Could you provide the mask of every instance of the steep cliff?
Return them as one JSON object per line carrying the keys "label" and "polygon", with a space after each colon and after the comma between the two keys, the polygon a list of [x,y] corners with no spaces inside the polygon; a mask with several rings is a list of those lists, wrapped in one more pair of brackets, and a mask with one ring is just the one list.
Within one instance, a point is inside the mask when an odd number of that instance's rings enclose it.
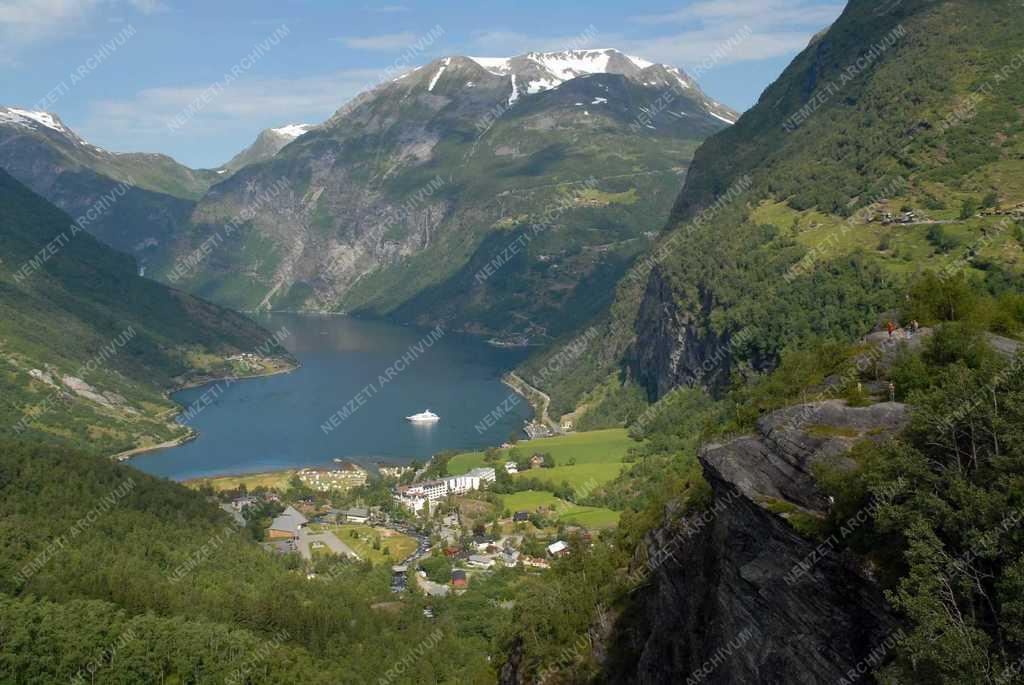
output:
{"label": "steep cliff", "polygon": [[636,570],[646,581],[636,593],[634,606],[621,623],[616,660],[608,679],[615,682],[792,683],[841,682],[851,671],[863,675],[864,661],[879,650],[897,627],[878,589],[855,561],[832,553],[829,541],[818,542],[798,533],[791,521],[825,516],[830,502],[815,484],[813,469],[823,464],[842,469],[849,446],[862,439],[883,440],[904,426],[908,418],[906,406],[894,402],[854,409],[837,400],[793,407],[767,416],[759,422],[757,434],[706,448],[700,459],[714,495],[701,510],[670,512],[665,525],[653,532],[637,555]]}

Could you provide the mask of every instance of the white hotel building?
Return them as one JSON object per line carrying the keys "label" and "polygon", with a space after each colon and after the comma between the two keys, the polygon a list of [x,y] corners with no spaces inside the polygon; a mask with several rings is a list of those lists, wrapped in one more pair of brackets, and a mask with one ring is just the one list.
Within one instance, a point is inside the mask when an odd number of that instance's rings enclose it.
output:
{"label": "white hotel building", "polygon": [[397,502],[411,509],[415,512],[419,512],[427,502],[433,503],[441,500],[451,495],[456,495],[480,489],[484,484],[495,481],[496,477],[495,468],[475,468],[466,474],[412,484],[407,486],[399,487],[394,497]]}

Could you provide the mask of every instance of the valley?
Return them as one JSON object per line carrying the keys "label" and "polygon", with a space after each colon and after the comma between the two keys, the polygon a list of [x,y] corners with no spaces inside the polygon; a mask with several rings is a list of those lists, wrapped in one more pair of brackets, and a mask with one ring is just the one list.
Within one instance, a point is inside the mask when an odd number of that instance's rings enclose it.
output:
{"label": "valley", "polygon": [[[19,2],[0,10],[0,32],[33,25],[0,43],[16,96],[0,107],[0,683],[40,683],[604,685],[776,683],[1003,684],[1024,683],[1024,80],[1024,7],[1012,0],[803,1],[786,5],[685,0],[670,8],[571,3],[459,10],[451,2],[373,6],[298,2],[272,12],[290,17],[283,41],[265,42],[266,7],[93,2],[42,16]],[[97,29],[130,18],[138,35],[62,98],[35,99],[24,75],[45,83]]]}

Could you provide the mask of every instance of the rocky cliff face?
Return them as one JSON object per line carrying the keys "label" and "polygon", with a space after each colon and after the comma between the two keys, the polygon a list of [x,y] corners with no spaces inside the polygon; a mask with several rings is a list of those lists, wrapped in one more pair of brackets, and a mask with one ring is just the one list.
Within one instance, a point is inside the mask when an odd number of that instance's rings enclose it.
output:
{"label": "rocky cliff face", "polygon": [[727,354],[728,342],[712,333],[703,332],[698,320],[710,315],[713,304],[712,294],[702,290],[701,301],[693,304],[696,314],[687,310],[659,269],[654,268],[639,308],[635,326],[636,340],[631,352],[630,360],[634,376],[653,400],[680,386],[691,386],[714,390],[728,381],[731,361]]}
{"label": "rocky cliff face", "polygon": [[[633,378],[646,389],[652,402],[680,386],[700,388],[714,395],[728,386],[733,372],[737,365],[735,352],[750,341],[753,330],[717,332],[711,322],[716,309],[724,309],[717,302],[713,289],[698,282],[688,295],[679,292],[658,266],[651,272],[638,306],[632,332],[633,340],[626,353],[626,360]],[[769,370],[771,363],[752,352],[743,364],[757,371]]]}
{"label": "rocky cliff face", "polygon": [[892,403],[852,409],[838,400],[787,408],[760,421],[757,434],[706,449],[700,458],[714,494],[709,508],[685,515],[675,511],[650,537],[637,564],[647,575],[628,625],[620,632],[619,651],[628,655],[610,676],[612,680],[642,683],[689,682],[714,683],[836,683],[863,662],[897,627],[878,589],[853,561],[828,552],[828,547],[798,535],[785,518],[795,515],[825,516],[830,502],[815,484],[811,468],[822,462],[842,468],[847,450],[859,439],[885,439],[906,424],[906,406]]}

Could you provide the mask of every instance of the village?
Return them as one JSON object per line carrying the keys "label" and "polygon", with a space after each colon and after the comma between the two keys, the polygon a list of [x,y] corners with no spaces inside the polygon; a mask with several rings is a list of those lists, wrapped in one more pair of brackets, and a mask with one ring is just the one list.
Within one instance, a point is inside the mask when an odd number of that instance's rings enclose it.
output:
{"label": "village", "polygon": [[[495,465],[477,465],[452,475],[436,475],[445,461],[434,459],[421,469],[406,465],[378,464],[374,471],[356,464],[337,460],[337,467],[305,468],[277,475],[267,474],[220,478],[213,489],[209,480],[203,484],[238,526],[246,529],[270,553],[295,558],[295,568],[312,580],[330,573],[330,564],[363,563],[388,569],[391,589],[397,596],[410,591],[437,598],[460,593],[499,569],[516,569],[524,573],[543,573],[556,560],[587,544],[608,525],[589,526],[562,520],[564,513],[583,509],[543,492],[508,492],[512,477],[541,474],[555,464],[551,454],[524,452],[507,443],[480,456]],[[450,463],[454,471],[466,457],[476,460],[478,455],[456,455]],[[503,454],[519,455],[517,459],[502,459]]]}

